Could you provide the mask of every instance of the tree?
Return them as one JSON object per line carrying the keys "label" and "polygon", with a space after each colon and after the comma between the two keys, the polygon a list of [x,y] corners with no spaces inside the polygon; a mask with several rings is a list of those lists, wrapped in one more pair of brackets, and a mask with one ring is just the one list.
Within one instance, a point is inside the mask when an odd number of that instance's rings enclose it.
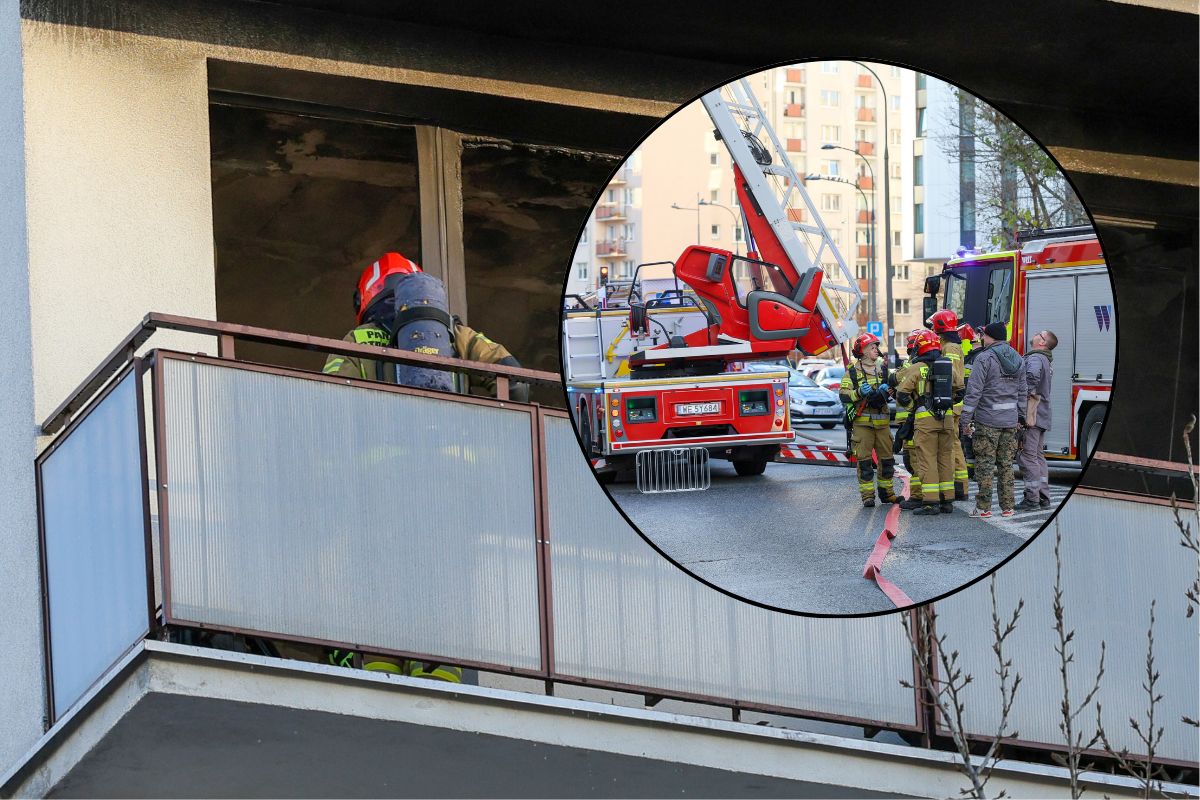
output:
{"label": "tree", "polygon": [[954,87],[953,92],[956,103],[945,114],[936,130],[931,129],[930,137],[949,161],[960,165],[960,215],[975,217],[975,230],[988,234],[989,244],[1000,249],[1015,246],[1017,231],[1024,229],[1057,227],[1090,223],[1082,203],[1049,153],[999,110]]}

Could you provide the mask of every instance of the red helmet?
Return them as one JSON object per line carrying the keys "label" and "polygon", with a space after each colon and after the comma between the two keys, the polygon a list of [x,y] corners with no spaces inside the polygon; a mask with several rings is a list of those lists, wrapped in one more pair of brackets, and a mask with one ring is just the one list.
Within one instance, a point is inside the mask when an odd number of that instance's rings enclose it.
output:
{"label": "red helmet", "polygon": [[389,275],[422,272],[421,268],[414,262],[395,252],[388,252],[366,267],[360,277],[354,297],[354,304],[358,321],[360,324],[365,311],[385,287],[385,280]]}
{"label": "red helmet", "polygon": [[932,314],[926,322],[934,332],[940,334],[955,331],[959,327],[959,322],[956,314],[952,309],[944,308]]}
{"label": "red helmet", "polygon": [[965,341],[973,341],[978,337],[976,332],[968,323],[963,323],[962,325],[958,326],[957,331],[959,334],[961,339]]}
{"label": "red helmet", "polygon": [[926,329],[922,329],[916,332],[914,343],[917,350],[917,355],[923,355],[932,350],[939,349],[941,345],[939,337],[933,331]]}
{"label": "red helmet", "polygon": [[852,347],[852,353],[857,358],[861,358],[866,346],[873,343],[879,345],[880,339],[876,336],[869,333],[858,335],[854,341]]}
{"label": "red helmet", "polygon": [[914,350],[916,340],[919,334],[925,331],[927,329],[913,329],[908,335],[906,339],[906,349],[910,352]]}

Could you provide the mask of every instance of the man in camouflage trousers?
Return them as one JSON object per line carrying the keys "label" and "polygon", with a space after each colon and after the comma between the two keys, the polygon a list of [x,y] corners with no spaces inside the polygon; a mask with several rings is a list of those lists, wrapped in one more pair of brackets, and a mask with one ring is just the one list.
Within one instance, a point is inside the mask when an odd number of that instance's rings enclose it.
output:
{"label": "man in camouflage trousers", "polygon": [[1017,449],[1018,416],[1024,411],[1027,388],[1024,360],[1007,342],[1007,329],[1003,323],[990,323],[983,330],[983,349],[975,359],[963,402],[961,424],[964,433],[972,436],[972,447],[975,459],[975,475],[978,485],[975,508],[970,512],[972,517],[991,517],[993,479],[999,478],[998,494],[1002,517],[1013,517],[1015,507],[1013,465]]}

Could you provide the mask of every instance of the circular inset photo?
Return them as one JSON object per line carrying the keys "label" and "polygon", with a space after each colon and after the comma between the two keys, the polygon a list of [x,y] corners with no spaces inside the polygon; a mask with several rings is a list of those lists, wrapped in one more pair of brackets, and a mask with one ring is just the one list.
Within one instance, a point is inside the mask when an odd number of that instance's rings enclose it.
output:
{"label": "circular inset photo", "polygon": [[1116,316],[1108,267],[1089,217],[1070,183],[1046,150],[996,108],[960,87],[907,68],[867,62],[821,60],[771,68],[719,87],[684,106],[649,134],[609,179],[582,232],[564,290],[560,346],[568,405],[583,449],[614,503],[655,548],[690,574],[742,600],[810,615],[874,615],[933,600],[981,578],[1009,558],[1044,527],[1072,489],[1101,432],[1110,398],[1116,351]]}

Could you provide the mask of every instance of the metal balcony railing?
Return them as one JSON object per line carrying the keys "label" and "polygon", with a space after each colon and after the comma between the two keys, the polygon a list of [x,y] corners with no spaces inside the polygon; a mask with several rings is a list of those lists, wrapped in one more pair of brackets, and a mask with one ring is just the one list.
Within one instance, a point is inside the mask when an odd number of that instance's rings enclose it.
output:
{"label": "metal balcony railing", "polygon": [[[738,601],[693,579],[653,550],[627,523],[596,483],[565,411],[506,399],[509,380],[556,385],[555,375],[195,319],[150,315],[42,426],[58,436],[37,459],[48,717],[58,721],[139,641],[197,629],[433,661],[555,682],[711,703],[740,710],[758,710],[905,731],[941,731],[940,724],[900,680],[914,681],[914,661],[897,616],[814,618],[783,614]],[[1100,696],[1115,746],[1136,750],[1137,740],[1123,722],[1141,712],[1135,687],[1144,670],[1144,650],[1113,647],[1113,631],[1141,629],[1149,599],[1191,581],[1167,508],[1080,495],[1059,513],[1065,564],[1086,563],[1064,587],[1080,654],[1109,637],[1109,659]],[[239,339],[496,376],[498,398],[457,395],[238,361]],[[987,581],[938,602],[940,626],[977,680],[967,688],[965,725],[981,739],[996,728]],[[1024,622],[1011,653],[1025,681],[1009,722],[1029,747],[1056,748],[1054,678],[1043,668],[1054,659],[1052,628]],[[1163,679],[1163,719],[1197,715],[1195,625],[1163,614],[1154,633]],[[1053,571],[1053,535],[1043,535],[1020,553],[1021,569],[999,571],[1001,608],[1043,606]],[[160,327],[216,336],[219,356],[141,348]],[[1197,743],[1182,728],[1169,730],[1156,755],[1161,763],[1194,767]],[[1106,592],[1095,593],[1096,575],[1104,575]]]}

